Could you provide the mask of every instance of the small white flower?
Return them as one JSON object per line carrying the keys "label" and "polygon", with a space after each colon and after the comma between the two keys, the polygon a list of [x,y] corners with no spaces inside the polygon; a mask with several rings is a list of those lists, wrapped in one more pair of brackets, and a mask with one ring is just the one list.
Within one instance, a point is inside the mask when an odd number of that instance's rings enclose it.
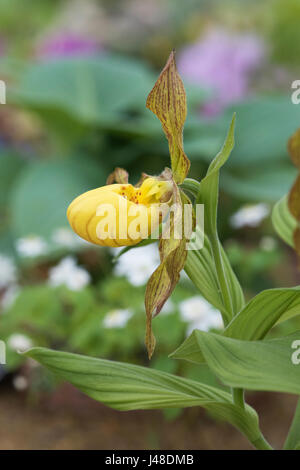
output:
{"label": "small white flower", "polygon": [[82,239],[70,229],[63,227],[56,229],[53,233],[51,238],[53,242],[62,247],[68,248],[72,249],[84,244],[88,244],[88,242]]}
{"label": "small white flower", "polygon": [[188,336],[196,329],[208,332],[212,329],[221,330],[224,326],[221,314],[216,310],[211,310],[209,314],[207,314],[207,317],[198,320],[190,323],[187,328],[186,334]]}
{"label": "small white flower", "polygon": [[260,243],[259,245],[261,249],[268,252],[272,251],[276,248],[277,244],[276,240],[272,237],[268,236],[264,236],[260,241]]}
{"label": "small white flower", "polygon": [[269,215],[270,211],[269,206],[263,203],[258,204],[245,206],[240,209],[234,214],[230,217],[230,223],[233,228],[241,228],[246,226],[255,227],[259,225],[262,221],[264,219]]}
{"label": "small white flower", "polygon": [[7,343],[10,348],[15,351],[24,351],[30,349],[32,346],[32,342],[30,338],[25,335],[17,333],[16,333],[14,334],[13,334],[8,338]]}
{"label": "small white flower", "polygon": [[18,285],[12,284],[7,288],[2,296],[1,301],[1,307],[5,310],[7,309],[13,305],[20,292],[20,289]]}
{"label": "small white flower", "polygon": [[19,375],[14,377],[12,382],[14,387],[17,391],[23,391],[27,389],[29,384],[28,383],[28,379],[25,377],[21,375]]}
{"label": "small white flower", "polygon": [[179,309],[181,317],[183,320],[188,322],[197,320],[200,317],[205,316],[208,311],[212,309],[211,305],[201,296],[194,296],[179,303]]}
{"label": "small white flower", "polygon": [[54,267],[49,270],[49,284],[54,287],[62,285],[66,285],[69,289],[75,291],[80,290],[90,283],[91,277],[87,270],[77,265],[75,258],[69,256],[62,259],[58,265]]}
{"label": "small white flower", "polygon": [[160,263],[159,258],[158,249],[156,244],[151,244],[146,246],[130,250],[121,256],[117,261],[114,271],[117,276],[125,276],[132,285],[137,286],[145,285],[152,274]]}
{"label": "small white flower", "polygon": [[184,321],[188,322],[188,327],[187,332],[188,336],[194,329],[199,329],[203,331],[208,331],[212,328],[217,329],[223,328],[223,321],[220,312],[210,305],[205,299],[200,296],[195,296],[183,301],[179,305],[179,309],[181,317]]}
{"label": "small white flower", "polygon": [[33,235],[18,239],[16,243],[16,249],[20,256],[25,257],[35,257],[40,256],[47,253],[48,247],[46,241],[42,237]]}
{"label": "small white flower", "polygon": [[72,248],[76,245],[76,240],[75,235],[70,229],[66,228],[62,227],[64,228],[59,228],[54,231],[52,235],[52,241],[58,245],[65,247]]}
{"label": "small white flower", "polygon": [[0,255],[0,289],[5,287],[10,284],[15,282],[17,277],[17,270],[15,265],[13,261],[8,257],[4,255]]}
{"label": "small white flower", "polygon": [[131,310],[127,309],[118,309],[108,312],[104,318],[102,323],[105,328],[121,328],[125,327],[130,318],[132,317],[133,313]]}

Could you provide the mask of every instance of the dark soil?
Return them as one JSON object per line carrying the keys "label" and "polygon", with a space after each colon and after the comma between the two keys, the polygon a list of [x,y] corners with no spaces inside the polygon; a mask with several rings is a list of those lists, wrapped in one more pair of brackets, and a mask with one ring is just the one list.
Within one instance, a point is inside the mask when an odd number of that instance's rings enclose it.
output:
{"label": "dark soil", "polygon": [[[216,422],[200,409],[186,409],[178,418],[168,422],[160,411],[119,412],[110,409],[88,398],[69,385],[64,385],[54,395],[46,397],[34,403],[24,394],[2,386],[0,390],[0,449],[112,449],[116,450],[149,449],[187,450],[200,449],[250,449],[251,447],[242,435],[226,423]],[[260,413],[262,429],[270,443],[277,448],[281,447],[288,429],[296,403],[296,397],[287,395],[259,393],[248,396],[248,401]]]}

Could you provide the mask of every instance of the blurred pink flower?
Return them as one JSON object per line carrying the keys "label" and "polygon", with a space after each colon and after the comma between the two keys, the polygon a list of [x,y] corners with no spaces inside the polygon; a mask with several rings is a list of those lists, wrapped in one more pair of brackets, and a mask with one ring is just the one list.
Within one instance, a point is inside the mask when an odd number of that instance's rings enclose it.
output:
{"label": "blurred pink flower", "polygon": [[196,43],[187,47],[179,54],[178,63],[178,67],[179,71],[186,80],[204,87],[212,88],[214,94],[204,107],[203,111],[205,115],[209,116],[217,114],[226,106],[243,98],[248,95],[250,77],[253,72],[262,65],[265,55],[265,48],[263,42],[256,36],[252,34],[235,34],[227,32],[224,30],[211,30],[206,34]]}
{"label": "blurred pink flower", "polygon": [[58,34],[45,40],[38,48],[38,52],[37,53],[38,57],[43,59],[60,58],[74,56],[87,56],[96,54],[102,50],[101,46],[95,41],[91,39],[70,33],[61,33],[63,34]]}

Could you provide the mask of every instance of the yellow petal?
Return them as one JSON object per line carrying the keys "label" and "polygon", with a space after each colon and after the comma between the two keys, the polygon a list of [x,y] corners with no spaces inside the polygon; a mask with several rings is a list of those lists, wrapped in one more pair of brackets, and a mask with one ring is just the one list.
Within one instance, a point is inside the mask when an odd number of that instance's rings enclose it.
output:
{"label": "yellow petal", "polygon": [[155,178],[147,178],[140,188],[136,188],[129,184],[113,184],[89,191],[76,198],[70,205],[67,212],[67,216],[72,229],[82,238],[92,243],[103,246],[115,247],[136,245],[143,239],[148,238],[153,230],[157,228],[159,224],[159,217],[154,218],[156,205],[160,202],[161,197],[167,193],[172,185],[172,183],[167,181],[162,181]]}

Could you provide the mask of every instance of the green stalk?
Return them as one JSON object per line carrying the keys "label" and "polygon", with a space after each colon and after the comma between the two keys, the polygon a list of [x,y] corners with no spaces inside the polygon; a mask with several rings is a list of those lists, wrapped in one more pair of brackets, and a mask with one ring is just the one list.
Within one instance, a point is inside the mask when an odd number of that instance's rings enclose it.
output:
{"label": "green stalk", "polygon": [[[213,255],[215,262],[220,287],[225,308],[230,314],[232,318],[234,315],[232,301],[229,288],[226,277],[220,249],[220,244],[217,233],[212,233],[214,234],[210,234],[210,238]],[[232,391],[233,403],[245,409],[244,393],[243,389],[233,388]]]}
{"label": "green stalk", "polygon": [[245,408],[244,394],[244,390],[239,388],[232,388],[232,392],[233,400],[234,404],[243,408]]}
{"label": "green stalk", "polygon": [[257,440],[253,441],[251,441],[251,444],[256,448],[254,449],[261,450],[273,450],[273,449],[269,443],[266,440],[262,434],[261,434],[259,438]]}
{"label": "green stalk", "polygon": [[179,187],[185,191],[187,191],[191,194],[196,198],[199,192],[200,187],[200,183],[198,181],[191,178],[186,178],[182,184]]}
{"label": "green stalk", "polygon": [[[217,232],[209,228],[207,235],[210,241],[219,284],[225,309],[232,318],[238,312],[234,312],[230,290],[227,280],[220,247],[220,243]],[[183,190],[190,192],[197,200],[200,188],[200,183],[187,177],[181,186]],[[239,388],[233,388],[232,393],[233,403],[240,407],[245,408],[244,390]],[[250,439],[249,440],[254,447],[258,450],[273,450],[269,443],[265,439],[261,432],[258,439],[254,441]],[[225,327],[227,322],[224,314],[223,317]]]}
{"label": "green stalk", "polygon": [[209,237],[211,244],[213,255],[218,276],[219,283],[224,304],[227,311],[231,316],[231,319],[234,315],[232,301],[228,284],[225,273],[220,247],[220,244],[217,233],[209,233]]}
{"label": "green stalk", "polygon": [[298,401],[293,420],[283,449],[286,450],[299,450],[300,446],[300,399],[299,397]]}

